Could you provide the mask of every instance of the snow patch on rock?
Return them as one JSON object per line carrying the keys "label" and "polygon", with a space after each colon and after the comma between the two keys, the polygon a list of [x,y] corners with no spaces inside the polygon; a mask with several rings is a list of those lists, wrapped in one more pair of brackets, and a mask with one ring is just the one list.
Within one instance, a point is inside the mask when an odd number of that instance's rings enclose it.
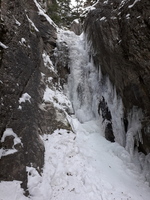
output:
{"label": "snow patch on rock", "polygon": [[0,150],[0,159],[2,156],[6,156],[17,152],[16,148],[15,150],[15,145],[20,144],[21,144],[22,147],[23,145],[20,138],[18,137],[16,133],[15,134],[12,128],[6,128],[6,130],[5,130],[1,139],[1,143],[5,142],[6,137],[11,136],[12,136],[14,137],[13,141],[14,143],[12,147],[12,149],[8,149],[2,148]]}

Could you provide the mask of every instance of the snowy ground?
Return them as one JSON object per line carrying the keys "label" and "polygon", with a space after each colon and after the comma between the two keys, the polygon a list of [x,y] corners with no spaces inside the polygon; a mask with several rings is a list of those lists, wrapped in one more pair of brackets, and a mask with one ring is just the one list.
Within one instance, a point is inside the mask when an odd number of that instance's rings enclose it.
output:
{"label": "snowy ground", "polygon": [[14,200],[25,200],[29,199],[34,200],[104,200],[149,200],[150,194],[150,189],[142,176],[138,172],[135,167],[131,162],[130,156],[126,150],[116,143],[110,143],[102,136],[102,132],[100,130],[99,122],[93,121],[86,122],[82,124],[75,118],[71,118],[72,124],[74,127],[76,133],[70,132],[66,130],[57,130],[51,135],[44,135],[43,138],[46,150],[45,155],[45,164],[42,178],[34,168],[28,167],[26,171],[30,172],[28,184],[30,194],[31,194],[30,198],[24,197],[22,193],[23,193],[19,186],[20,183],[16,181],[12,182],[1,182],[0,187],[0,199],[3,200]]}
{"label": "snowy ground", "polygon": [[[70,46],[72,54],[70,65],[71,71],[69,82],[71,85],[70,90],[72,90],[73,94],[68,93],[77,112],[76,111],[76,116],[68,116],[68,119],[73,128],[74,132],[63,130],[57,130],[51,135],[43,135],[41,138],[45,145],[45,162],[42,175],[41,177],[33,167],[27,167],[28,177],[28,185],[30,197],[24,197],[19,181],[7,182],[0,182],[0,200],[72,200],[150,200],[150,188],[144,177],[132,162],[132,158],[126,150],[117,143],[111,143],[105,139],[103,135],[102,124],[96,115],[97,109],[96,109],[94,115],[94,108],[97,108],[93,102],[95,102],[97,98],[96,93],[91,93],[93,87],[95,88],[95,92],[98,92],[96,88],[96,77],[92,69],[92,62],[89,63],[89,57],[86,53],[85,44],[82,36],[75,36],[73,33],[69,32],[60,32],[60,40],[66,40],[68,46]],[[53,101],[55,94],[60,106],[63,99],[63,95],[48,90],[46,100],[52,102],[57,107]],[[82,92],[80,96],[76,92],[79,85]],[[82,123],[81,124],[78,120],[79,118]]]}
{"label": "snowy ground", "polygon": [[150,196],[150,189],[144,181],[144,178],[136,171],[136,167],[130,162],[130,155],[121,147],[117,144],[113,144],[107,141],[101,134],[99,122],[95,121],[91,121],[81,124],[76,118],[71,120],[77,134],[72,133],[68,133],[64,130],[57,130],[53,135],[45,137],[46,151],[46,161],[50,162],[45,165],[44,173],[48,175],[45,176],[46,180],[49,176],[49,183],[51,190],[51,197],[48,199],[67,200],[75,200],[79,199],[84,200],[121,200],[125,200],[129,199],[136,200],[148,200]]}

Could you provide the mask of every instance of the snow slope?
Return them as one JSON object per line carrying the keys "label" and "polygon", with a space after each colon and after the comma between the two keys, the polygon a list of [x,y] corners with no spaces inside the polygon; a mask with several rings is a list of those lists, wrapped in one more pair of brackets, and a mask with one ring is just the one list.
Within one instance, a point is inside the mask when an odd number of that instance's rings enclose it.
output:
{"label": "snow slope", "polygon": [[0,187],[0,199],[3,200],[14,200],[23,200],[27,199],[36,200],[90,200],[132,200],[149,200],[150,194],[150,189],[142,176],[131,161],[130,155],[128,153],[125,149],[116,143],[111,143],[104,138],[100,129],[100,125],[98,121],[91,121],[81,124],[77,119],[72,117],[70,119],[76,133],[70,132],[66,130],[57,130],[51,135],[44,135],[43,138],[46,150],[45,155],[45,164],[42,176],[41,177],[33,167],[27,167],[28,175],[28,185],[31,196],[28,198],[23,196],[22,191],[19,187],[19,182],[15,181],[11,182],[1,182]]}
{"label": "snow slope", "polygon": [[120,146],[117,143],[113,144],[107,141],[102,135],[98,121],[91,121],[81,124],[76,118],[72,119],[72,123],[77,134],[71,133],[73,132],[68,133],[64,130],[56,130],[53,135],[45,136],[44,138],[46,149],[46,161],[48,162],[45,166],[44,170],[45,178],[50,180],[44,183],[50,184],[49,191],[51,187],[51,195],[49,199],[62,200],[75,200],[79,199],[84,200],[110,200],[114,199],[119,200],[123,199],[124,200],[130,199],[135,200],[149,200],[150,189],[144,181],[144,177],[138,173],[135,166],[131,162],[130,155]]}
{"label": "snow slope", "polygon": [[[92,62],[89,62],[89,54],[87,56],[85,42],[83,36],[77,36],[73,33],[68,31],[60,31],[58,37],[60,41],[65,40],[70,49],[70,62],[69,64],[71,73],[68,79],[68,96],[72,102],[75,114],[71,116],[66,114],[74,132],[68,131],[63,129],[54,131],[52,135],[46,135],[41,136],[45,146],[45,162],[42,175],[40,176],[34,167],[27,167],[28,179],[28,187],[30,195],[29,197],[25,197],[18,181],[6,182],[2,181],[0,184],[0,200],[73,200],[150,200],[150,188],[144,177],[136,166],[132,162],[132,157],[126,150],[117,143],[111,143],[104,138],[104,135],[101,121],[96,108],[99,99],[96,74],[92,70]],[[55,104],[53,101],[55,94],[60,103],[64,98],[64,94],[48,92],[47,95],[47,99]]]}

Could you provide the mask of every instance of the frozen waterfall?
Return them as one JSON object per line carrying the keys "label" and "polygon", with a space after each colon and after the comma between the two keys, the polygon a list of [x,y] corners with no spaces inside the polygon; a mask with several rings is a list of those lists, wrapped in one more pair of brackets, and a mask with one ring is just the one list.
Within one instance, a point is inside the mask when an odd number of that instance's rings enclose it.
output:
{"label": "frozen waterfall", "polygon": [[121,98],[117,96],[115,87],[113,87],[108,77],[103,77],[100,67],[100,65],[97,69],[94,65],[91,53],[92,49],[86,41],[84,34],[81,34],[79,37],[72,32],[66,31],[65,32],[61,31],[58,35],[58,40],[66,42],[69,48],[69,63],[70,73],[68,77],[68,83],[66,87],[67,95],[71,101],[75,115],[81,123],[86,122],[92,120],[99,120],[104,129],[107,123],[108,123],[108,119],[103,119],[101,111],[99,107],[100,101],[104,98],[109,109],[111,114],[112,127],[114,134],[116,142],[125,147],[126,140],[124,127],[123,120],[123,106]]}
{"label": "frozen waterfall", "polygon": [[[141,172],[145,175],[148,181],[150,181],[150,173],[146,170],[150,168],[150,164],[149,155],[145,157],[142,153],[138,153],[138,149],[134,149],[135,142],[138,147],[138,141],[142,142],[141,131],[141,122],[143,115],[142,111],[135,107],[130,111],[127,117],[128,124],[126,128],[124,122],[124,114],[123,105],[121,97],[117,95],[115,87],[110,81],[108,76],[103,76],[101,72],[101,66],[96,67],[93,62],[92,55],[94,51],[91,43],[86,41],[86,37],[83,32],[80,36],[75,35],[73,32],[60,30],[58,37],[59,42],[65,41],[68,46],[69,50],[69,63],[70,73],[68,76],[68,83],[66,86],[66,90],[68,98],[72,101],[73,111],[78,120],[83,123],[93,120],[98,123],[101,129],[103,129],[103,135],[106,135],[104,133],[108,123],[110,123],[112,127],[113,132],[116,142],[125,148],[132,156],[133,161]],[[103,114],[100,109],[100,101],[105,98],[106,104],[110,113],[111,119],[109,120],[103,118]],[[144,159],[144,165],[142,164]]]}

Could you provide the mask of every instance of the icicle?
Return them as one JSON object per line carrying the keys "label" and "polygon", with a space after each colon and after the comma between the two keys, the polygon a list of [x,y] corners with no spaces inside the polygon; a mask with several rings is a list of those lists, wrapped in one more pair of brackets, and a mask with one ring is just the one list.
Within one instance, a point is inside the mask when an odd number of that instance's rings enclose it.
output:
{"label": "icicle", "polygon": [[141,129],[141,120],[143,116],[142,110],[135,107],[133,107],[133,108],[129,114],[128,117],[128,129],[126,139],[126,147],[125,147],[128,152],[130,152],[131,155],[133,155],[134,151],[134,149],[135,143],[137,147],[139,142],[143,143],[142,142]]}

